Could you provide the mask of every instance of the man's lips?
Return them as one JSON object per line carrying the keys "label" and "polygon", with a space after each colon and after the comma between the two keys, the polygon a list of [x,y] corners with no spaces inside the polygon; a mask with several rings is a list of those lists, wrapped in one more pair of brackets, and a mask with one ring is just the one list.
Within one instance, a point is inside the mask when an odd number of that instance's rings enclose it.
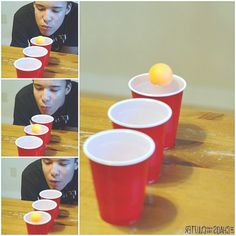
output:
{"label": "man's lips", "polygon": [[50,108],[50,106],[41,106],[41,110],[44,111],[48,111]]}
{"label": "man's lips", "polygon": [[42,28],[46,30],[53,28],[52,27],[45,25],[41,25],[41,29]]}
{"label": "man's lips", "polygon": [[50,184],[54,187],[54,186],[58,186],[60,183],[60,181],[50,180],[49,179]]}

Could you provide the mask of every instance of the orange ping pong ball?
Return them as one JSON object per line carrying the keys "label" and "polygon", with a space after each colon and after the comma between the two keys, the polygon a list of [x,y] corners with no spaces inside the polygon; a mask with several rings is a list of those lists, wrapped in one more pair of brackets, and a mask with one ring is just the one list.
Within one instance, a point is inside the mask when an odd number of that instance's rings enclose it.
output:
{"label": "orange ping pong ball", "polygon": [[38,124],[32,124],[32,127],[31,128],[33,133],[39,133],[41,130],[41,126]]}
{"label": "orange ping pong ball", "polygon": [[162,63],[157,63],[159,64],[155,64],[150,68],[149,73],[149,78],[151,82],[152,83],[156,85],[161,85],[159,86],[167,85],[172,81],[173,77],[172,69],[166,64]]}
{"label": "orange ping pong ball", "polygon": [[40,222],[42,218],[41,214],[37,212],[33,212],[30,217],[30,220],[35,223],[36,223]]}
{"label": "orange ping pong ball", "polygon": [[38,36],[38,38],[37,36],[35,40],[37,44],[42,44],[46,41],[45,40],[43,36]]}

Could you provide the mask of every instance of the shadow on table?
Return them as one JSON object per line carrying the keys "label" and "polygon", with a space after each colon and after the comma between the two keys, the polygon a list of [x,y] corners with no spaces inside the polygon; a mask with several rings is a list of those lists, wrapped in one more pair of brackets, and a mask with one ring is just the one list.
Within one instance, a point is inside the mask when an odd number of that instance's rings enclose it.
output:
{"label": "shadow on table", "polygon": [[[44,72],[43,74],[43,78],[55,78],[58,72],[50,68],[46,67]],[[50,57],[49,62],[48,66],[49,65],[50,66],[54,66],[54,65],[56,66],[60,64],[60,60],[59,59],[54,57]]]}
{"label": "shadow on table", "polygon": [[60,146],[58,145],[54,146],[51,144],[56,144],[61,142],[61,137],[56,135],[51,135],[51,139],[49,144],[47,146],[45,152],[45,156],[55,156],[58,151],[61,151],[59,150]]}
{"label": "shadow on table", "polygon": [[125,229],[125,227],[123,228],[125,232],[125,233],[132,234],[136,234],[140,233],[143,234],[156,233],[156,231],[162,229],[160,228],[166,227],[166,225],[173,221],[177,214],[177,210],[174,204],[165,198],[164,198],[160,196],[151,195],[147,195],[145,199],[145,203],[144,210],[141,217],[140,221],[131,226],[130,226]]}
{"label": "shadow on table", "polygon": [[55,221],[54,224],[53,228],[53,232],[58,232],[63,231],[66,226],[65,225],[65,224],[58,221],[57,220],[57,219],[61,219],[68,218],[70,214],[69,215],[69,211],[62,209],[60,209],[58,217]]}
{"label": "shadow on table", "polygon": [[[193,167],[196,165],[190,162],[179,159],[177,156],[171,155],[165,155],[165,157],[164,157],[160,176],[156,184],[155,182],[153,185],[158,184],[171,184],[171,183],[175,184],[179,182],[180,183],[184,182],[187,179],[191,176],[193,171]],[[187,167],[189,168],[184,168]]]}
{"label": "shadow on table", "polygon": [[177,133],[176,144],[175,148],[178,149],[190,149],[203,144],[206,137],[206,133],[205,130],[196,125],[180,123],[178,127]]}
{"label": "shadow on table", "polygon": [[64,230],[66,226],[64,225],[65,224],[57,221],[54,222],[53,230],[54,234],[56,232],[64,231]]}

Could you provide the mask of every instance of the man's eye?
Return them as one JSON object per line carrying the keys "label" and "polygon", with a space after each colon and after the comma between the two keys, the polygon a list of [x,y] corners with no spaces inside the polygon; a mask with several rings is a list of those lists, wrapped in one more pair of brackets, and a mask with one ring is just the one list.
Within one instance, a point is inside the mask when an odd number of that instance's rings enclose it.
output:
{"label": "man's eye", "polygon": [[58,92],[60,90],[58,89],[51,89],[51,92]]}
{"label": "man's eye", "polygon": [[44,164],[49,165],[51,164],[51,162],[47,160],[44,160]]}
{"label": "man's eye", "polygon": [[35,7],[38,9],[36,10],[43,11],[45,8],[39,6]]}
{"label": "man's eye", "polygon": [[35,89],[39,91],[43,90],[43,88],[39,87],[35,87]]}
{"label": "man's eye", "polygon": [[69,164],[67,163],[63,163],[63,162],[59,164],[62,166],[67,166]]}
{"label": "man's eye", "polygon": [[62,10],[53,10],[52,9],[53,13],[58,13]]}

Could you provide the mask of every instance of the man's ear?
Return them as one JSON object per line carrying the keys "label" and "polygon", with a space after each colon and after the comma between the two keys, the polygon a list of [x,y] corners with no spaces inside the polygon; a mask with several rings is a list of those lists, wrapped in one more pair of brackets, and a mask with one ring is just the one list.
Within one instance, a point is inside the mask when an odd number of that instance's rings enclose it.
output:
{"label": "man's ear", "polygon": [[70,92],[72,87],[72,83],[71,82],[66,85],[66,90],[65,94],[68,95]]}
{"label": "man's ear", "polygon": [[78,158],[76,158],[75,161],[74,166],[74,170],[77,170],[78,168]]}
{"label": "man's ear", "polygon": [[67,3],[66,14],[66,15],[70,13],[72,7],[72,3]]}

